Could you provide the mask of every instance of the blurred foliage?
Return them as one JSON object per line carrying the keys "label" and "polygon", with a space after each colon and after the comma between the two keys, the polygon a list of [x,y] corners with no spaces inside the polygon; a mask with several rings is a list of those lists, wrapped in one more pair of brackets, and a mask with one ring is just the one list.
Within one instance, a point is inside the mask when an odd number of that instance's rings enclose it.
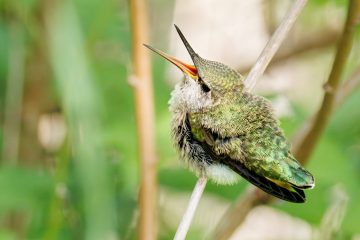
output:
{"label": "blurred foliage", "polygon": [[[49,99],[53,99],[55,108],[43,109],[40,115],[33,116],[32,109],[23,110],[20,129],[24,133],[35,123],[26,116],[37,119],[58,110],[64,117],[67,128],[66,138],[58,149],[50,151],[38,141],[38,136],[34,135],[31,144],[42,148],[36,163],[28,161],[26,149],[20,146],[21,157],[16,165],[9,164],[9,159],[1,159],[0,178],[0,239],[40,239],[104,239],[104,235],[110,238],[134,238],[136,226],[136,201],[138,190],[138,168],[133,96],[128,80],[132,68],[129,64],[131,40],[126,1],[76,0],[70,1],[22,0],[0,0],[0,150],[4,145],[4,113],[11,52],[14,51],[11,39],[13,28],[20,28],[25,37],[25,95],[30,94],[29,98],[24,98],[23,107],[30,101],[32,108],[36,108]],[[286,203],[275,204],[275,207],[307,221],[315,226],[319,226],[322,217],[329,204],[329,191],[334,184],[341,183],[351,199],[341,231],[344,237],[359,234],[360,198],[360,124],[360,92],[357,91],[336,111],[326,132],[311,159],[308,167],[316,177],[316,189],[307,192],[308,200],[303,206]],[[166,62],[154,57],[154,83],[156,114],[156,131],[159,161],[159,177],[160,187],[167,187],[179,192],[190,193],[197,177],[180,166],[170,140],[170,117],[167,106],[171,88],[164,78]],[[47,80],[49,86],[43,90],[44,98],[31,103],[31,95],[27,89],[42,89],[34,75],[28,75],[31,59],[37,58],[40,48],[46,53],[41,65],[50,73]],[[205,192],[233,203],[248,184],[243,180],[240,184],[232,186],[220,186],[210,183]],[[293,102],[292,106],[294,113],[291,117],[282,119],[282,126],[288,136],[292,136],[305,120],[307,111]],[[346,0],[329,1],[317,0],[311,2],[308,11],[315,15],[325,4],[334,3],[345,12]],[[151,9],[161,8],[171,12],[172,1],[157,0],[152,2]],[[349,72],[359,63],[360,44],[354,47]],[[194,229],[188,239],[199,239],[202,235],[202,230]],[[172,237],[174,229],[169,229],[161,235],[164,240]]]}

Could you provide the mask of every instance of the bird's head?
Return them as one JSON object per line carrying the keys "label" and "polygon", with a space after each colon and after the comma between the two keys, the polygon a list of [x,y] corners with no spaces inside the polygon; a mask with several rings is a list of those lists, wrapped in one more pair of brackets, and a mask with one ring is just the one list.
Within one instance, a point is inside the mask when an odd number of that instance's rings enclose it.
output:
{"label": "bird's head", "polygon": [[175,27],[191,58],[194,64],[194,65],[187,64],[167,54],[148,45],[144,44],[148,48],[157,53],[175,65],[184,73],[185,77],[184,84],[193,84],[194,81],[206,95],[210,95],[214,98],[221,98],[222,96],[226,96],[228,92],[235,91],[242,91],[244,87],[242,76],[236,71],[224,64],[218,62],[207,60],[201,57],[195,52],[186,39],[178,27],[175,24]]}

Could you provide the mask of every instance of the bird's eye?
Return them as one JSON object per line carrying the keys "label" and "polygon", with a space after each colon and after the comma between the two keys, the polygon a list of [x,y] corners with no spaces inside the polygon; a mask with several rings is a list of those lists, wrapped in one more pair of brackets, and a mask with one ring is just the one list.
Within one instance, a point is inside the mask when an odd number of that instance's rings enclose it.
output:
{"label": "bird's eye", "polygon": [[201,83],[201,87],[203,91],[207,93],[208,91],[209,93],[210,89],[204,82],[202,85]]}
{"label": "bird's eye", "polygon": [[200,77],[198,80],[202,90],[206,93],[210,91],[210,89],[204,82]]}

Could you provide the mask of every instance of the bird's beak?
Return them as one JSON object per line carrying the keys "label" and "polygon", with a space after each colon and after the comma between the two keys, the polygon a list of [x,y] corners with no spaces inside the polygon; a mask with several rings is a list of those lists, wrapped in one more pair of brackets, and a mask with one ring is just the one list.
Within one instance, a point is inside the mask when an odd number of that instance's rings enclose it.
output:
{"label": "bird's beak", "polygon": [[165,53],[150,46],[146,44],[143,45],[148,48],[166,59],[175,65],[186,74],[190,76],[191,78],[196,79],[198,78],[198,72],[195,66],[187,64],[175,58],[170,56]]}

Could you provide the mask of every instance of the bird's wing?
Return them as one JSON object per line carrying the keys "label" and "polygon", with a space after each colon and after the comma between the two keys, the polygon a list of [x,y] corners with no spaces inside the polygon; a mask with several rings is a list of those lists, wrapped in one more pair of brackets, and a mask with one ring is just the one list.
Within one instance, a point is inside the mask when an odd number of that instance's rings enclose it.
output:
{"label": "bird's wing", "polygon": [[269,125],[251,132],[244,140],[242,147],[246,161],[244,161],[245,165],[250,169],[254,170],[257,174],[265,177],[278,185],[284,186],[288,188],[290,186],[297,189],[303,189],[312,188],[314,185],[314,179],[312,175],[300,165],[300,163],[294,158],[290,152],[290,146],[284,136],[282,131],[278,127],[277,125]]}
{"label": "bird's wing", "polygon": [[[227,166],[234,171],[251,183],[264,191],[269,194],[277,197],[284,200],[297,203],[301,203],[305,202],[305,195],[303,190],[294,187],[289,184],[287,184],[274,181],[267,177],[263,176],[248,168],[243,162],[238,159],[232,159],[229,155],[225,154],[219,154],[213,150],[215,148],[205,141],[198,142],[200,143],[205,152],[211,156],[211,158]],[[217,136],[207,131],[207,134],[212,135],[212,138],[216,139]]]}
{"label": "bird's wing", "polygon": [[249,169],[243,164],[239,161],[235,161],[229,158],[224,158],[221,162],[229,167],[251,183],[261,189],[265,192],[278,198],[288,201],[296,203],[301,203],[305,202],[306,198],[303,190],[295,188],[291,186],[283,186],[279,185],[263,176],[260,175]]}
{"label": "bird's wing", "polygon": [[[195,133],[202,137],[197,139],[201,142],[206,151],[212,154],[214,159],[218,159],[222,163],[226,165],[246,179],[266,192],[282,199],[293,202],[305,202],[305,195],[301,189],[310,188],[313,184],[313,180],[312,175],[302,168],[298,162],[293,158],[289,152],[289,147],[276,119],[273,116],[271,107],[264,98],[249,95],[241,99],[242,104],[233,105],[229,104],[215,110],[198,116],[190,117],[190,122],[196,122],[191,126],[197,125]],[[233,139],[240,139],[243,144],[230,144],[226,146],[226,153],[222,153],[216,150],[216,142],[228,141]],[[198,133],[201,128],[202,134]],[[239,156],[240,152],[243,156]]]}

